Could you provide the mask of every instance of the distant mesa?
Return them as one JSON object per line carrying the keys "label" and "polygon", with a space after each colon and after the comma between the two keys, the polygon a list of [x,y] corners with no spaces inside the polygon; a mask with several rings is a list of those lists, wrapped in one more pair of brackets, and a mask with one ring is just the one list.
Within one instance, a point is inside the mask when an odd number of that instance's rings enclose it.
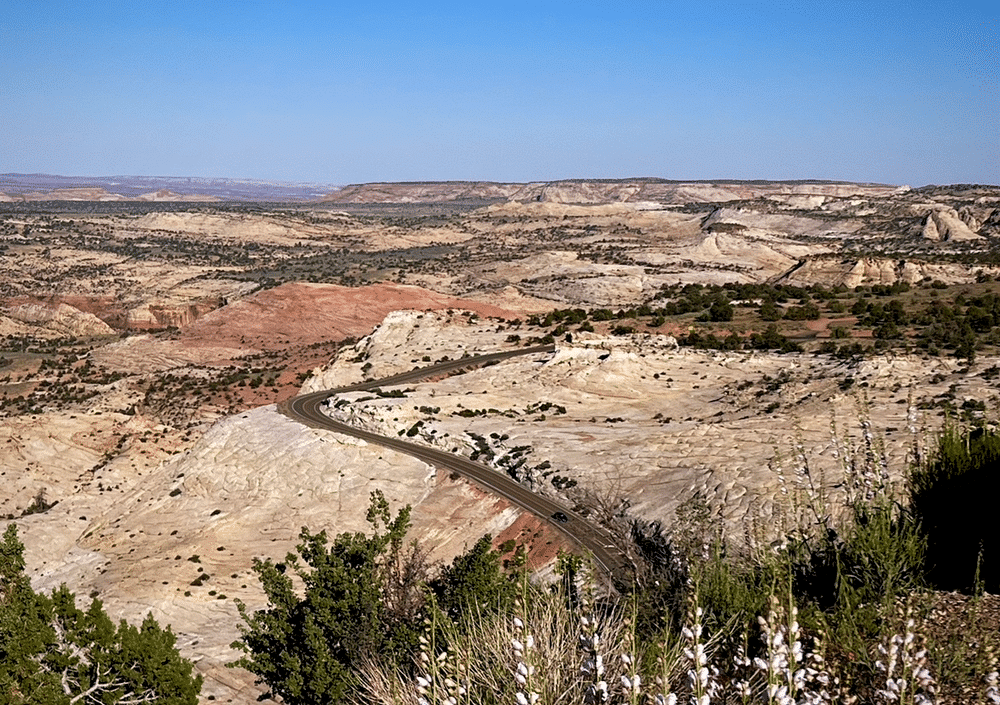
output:
{"label": "distant mesa", "polygon": [[56,189],[49,191],[30,191],[22,193],[0,193],[0,202],[77,201],[117,202],[140,201],[153,202],[160,201],[183,202],[217,202],[221,200],[218,196],[206,194],[180,194],[164,189],[135,196],[128,196],[107,191],[104,187],[90,188],[75,188]]}
{"label": "distant mesa", "polygon": [[0,202],[53,200],[82,201],[197,202],[230,201],[273,202],[306,202],[340,204],[408,204],[463,203],[482,205],[502,203],[543,203],[577,205],[618,203],[672,205],[692,203],[715,203],[763,198],[800,206],[814,206],[828,198],[887,196],[909,191],[907,186],[813,180],[785,181],[764,181],[716,180],[682,181],[653,178],[612,179],[575,179],[529,182],[447,181],[366,183],[343,186],[328,184],[217,178],[125,176],[95,177],[72,177],[42,174],[1,174],[0,179]]}
{"label": "distant mesa", "polygon": [[217,196],[202,194],[181,194],[165,189],[161,189],[154,192],[143,194],[138,196],[137,200],[142,201],[174,201],[189,202],[193,201],[216,202],[222,200]]}
{"label": "distant mesa", "polygon": [[0,174],[0,202],[49,201],[58,200],[75,201],[198,202],[233,201],[270,202],[292,202],[313,201],[338,188],[333,184],[218,178],[143,176],[113,176],[95,177],[42,174],[10,174]]}
{"label": "distant mesa", "polygon": [[799,196],[816,198],[858,196],[883,196],[904,192],[910,188],[887,185],[821,181],[769,182],[765,181],[674,181],[651,178],[618,180],[567,180],[525,183],[466,182],[414,182],[358,184],[347,186],[322,198],[319,202],[345,204],[382,203],[433,203],[466,201],[569,204],[646,203],[674,205]]}

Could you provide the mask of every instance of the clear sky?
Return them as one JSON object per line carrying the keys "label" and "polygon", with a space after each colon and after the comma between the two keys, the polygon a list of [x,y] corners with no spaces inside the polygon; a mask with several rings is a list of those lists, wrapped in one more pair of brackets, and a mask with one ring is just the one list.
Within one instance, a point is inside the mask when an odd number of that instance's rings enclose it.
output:
{"label": "clear sky", "polygon": [[0,29],[0,172],[43,172],[70,175],[220,176],[344,183],[414,180],[533,180],[654,176],[675,179],[833,179],[917,185],[932,183],[1000,183],[1000,2],[958,0],[759,2],[671,1],[367,1],[142,0],[4,1]]}

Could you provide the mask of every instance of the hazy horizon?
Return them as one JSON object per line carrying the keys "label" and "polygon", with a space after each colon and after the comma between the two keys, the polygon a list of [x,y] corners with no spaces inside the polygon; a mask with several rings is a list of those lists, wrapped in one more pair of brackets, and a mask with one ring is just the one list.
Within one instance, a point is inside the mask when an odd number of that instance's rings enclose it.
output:
{"label": "hazy horizon", "polygon": [[412,181],[528,182],[567,179],[662,178],[672,180],[827,180],[905,185],[1000,182],[999,8],[977,2],[804,2],[765,5],[729,2],[382,3],[375,7],[305,1],[240,3],[64,2],[56,0],[10,15],[2,47],[0,172],[73,176],[166,176],[337,184]]}

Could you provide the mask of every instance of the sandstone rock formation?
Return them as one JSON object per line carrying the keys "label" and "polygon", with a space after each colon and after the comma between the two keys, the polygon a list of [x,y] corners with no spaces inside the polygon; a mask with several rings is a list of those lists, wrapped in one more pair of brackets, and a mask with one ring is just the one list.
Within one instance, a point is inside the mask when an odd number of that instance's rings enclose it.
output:
{"label": "sandstone rock formation", "polygon": [[125,320],[125,327],[129,329],[160,329],[168,327],[181,327],[190,325],[207,313],[218,308],[222,305],[222,301],[218,299],[203,299],[194,303],[183,303],[179,302],[174,304],[153,302],[146,302],[128,311]]}
{"label": "sandstone rock formation", "polygon": [[984,275],[992,277],[1000,275],[1000,268],[989,266],[969,267],[956,263],[870,258],[857,259],[834,257],[808,259],[799,266],[777,281],[798,286],[807,286],[814,283],[829,287],[843,285],[850,288],[875,284],[890,285],[900,281],[913,284],[926,280],[934,280],[947,284],[969,283]]}
{"label": "sandstone rock formation", "polygon": [[[0,322],[6,319],[30,325],[30,328],[21,327],[19,335],[33,334],[45,337],[54,336],[92,336],[113,335],[116,331],[94,315],[86,313],[64,303],[52,305],[40,303],[27,303],[1,309],[3,314],[0,318]],[[15,334],[11,328],[9,334]]]}
{"label": "sandstone rock formation", "polygon": [[365,335],[391,311],[402,309],[443,309],[452,308],[471,309],[483,316],[516,317],[517,313],[497,307],[440,294],[414,286],[389,283],[353,288],[330,284],[294,283],[262,291],[201,318],[184,332],[184,340],[217,343],[278,344],[304,338],[309,340],[340,339]]}
{"label": "sandstone rock formation", "polygon": [[953,208],[936,208],[928,213],[925,219],[922,234],[924,238],[933,241],[955,241],[978,240],[980,236],[973,232]]}
{"label": "sandstone rock formation", "polygon": [[[412,384],[403,398],[375,398],[360,392],[330,412],[391,437],[421,423],[418,437],[429,443],[470,452],[480,448],[475,438],[507,438],[492,446],[497,459],[516,446],[530,446],[530,464],[547,463],[550,471],[528,477],[541,492],[561,493],[545,479],[553,474],[576,479],[591,492],[621,494],[640,515],[667,520],[673,508],[693,492],[704,492],[718,500],[721,513],[734,529],[757,518],[768,521],[780,507],[782,483],[803,482],[792,466],[808,459],[814,481],[830,484],[811,490],[828,493],[844,482],[844,452],[859,452],[864,422],[882,429],[895,482],[900,479],[921,422],[915,406],[941,392],[958,373],[958,363],[944,360],[933,363],[909,357],[878,359],[855,365],[810,357],[747,353],[716,353],[682,350],[643,336],[602,338],[580,335],[573,345],[563,345],[548,359],[519,359],[435,382]],[[319,371],[306,389],[347,384],[367,376],[389,375],[410,369],[406,351],[425,351],[434,359],[461,352],[465,339],[454,315],[401,313],[390,316],[376,332],[339,356],[329,369]],[[977,376],[995,361],[985,360],[961,383],[970,395],[990,394],[988,379]],[[844,392],[838,381],[845,373],[865,385],[865,401]],[[540,415],[529,410],[543,400],[565,410]],[[776,390],[760,393],[755,386],[773,378],[785,380]],[[775,402],[780,411],[763,414],[760,409]],[[474,323],[472,329],[490,335],[487,325]],[[788,427],[795,428],[795,442],[789,441]],[[568,499],[582,502],[582,496],[570,492]],[[458,414],[463,409],[482,412],[470,415]],[[617,430],[625,422],[627,434]]]}
{"label": "sandstone rock formation", "polygon": [[165,189],[132,197],[107,191],[104,187],[90,188],[83,187],[58,189],[43,192],[33,191],[14,194],[0,193],[0,201],[7,202],[54,201],[87,201],[110,202],[133,201],[160,202],[166,201],[197,202],[216,202],[220,200],[217,196],[202,194],[179,194]]}

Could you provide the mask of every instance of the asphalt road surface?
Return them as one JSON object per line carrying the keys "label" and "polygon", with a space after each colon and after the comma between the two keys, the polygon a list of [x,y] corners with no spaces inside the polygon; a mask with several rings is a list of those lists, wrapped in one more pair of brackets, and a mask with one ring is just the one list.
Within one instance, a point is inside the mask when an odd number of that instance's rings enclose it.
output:
{"label": "asphalt road surface", "polygon": [[279,411],[293,419],[311,427],[342,433],[407,454],[440,468],[459,473],[477,484],[548,521],[572,541],[590,553],[597,565],[609,576],[622,577],[630,567],[628,561],[614,545],[607,532],[556,501],[532,492],[504,474],[459,455],[397,438],[383,436],[336,421],[323,413],[322,408],[327,399],[339,393],[368,390],[438,376],[466,368],[479,367],[516,356],[554,352],[555,345],[543,345],[447,361],[384,378],[297,396],[278,404]]}

